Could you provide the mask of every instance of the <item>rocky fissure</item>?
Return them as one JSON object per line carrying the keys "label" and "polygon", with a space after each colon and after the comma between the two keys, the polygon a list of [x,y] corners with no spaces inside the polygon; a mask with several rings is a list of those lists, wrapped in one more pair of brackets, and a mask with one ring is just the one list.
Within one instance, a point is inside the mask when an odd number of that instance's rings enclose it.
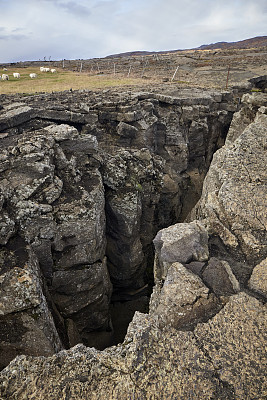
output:
{"label": "rocky fissure", "polygon": [[[71,92],[22,98],[4,98],[0,117],[1,139],[1,275],[1,325],[9,328],[1,331],[1,350],[6,356],[2,368],[18,354],[51,356],[47,358],[19,356],[2,372],[1,395],[19,399],[21,395],[55,399],[64,397],[102,399],[138,398],[142,399],[181,398],[241,399],[260,398],[265,391],[263,366],[265,334],[264,304],[266,297],[265,283],[267,250],[266,243],[266,93],[244,94],[240,106],[229,91],[223,93],[170,89],[169,93],[149,92]],[[67,351],[62,349],[82,342],[91,348],[78,345]],[[125,331],[133,315],[126,337],[116,326]],[[122,343],[102,351],[97,351],[117,342]],[[37,375],[42,381],[42,388],[36,381]]]}
{"label": "rocky fissure", "polygon": [[[140,310],[147,309],[153,276],[152,271],[154,255],[152,241],[158,230],[180,220],[192,207],[200,195],[201,184],[215,150],[222,145],[236,106],[230,92],[222,93],[184,90],[176,93],[115,93],[111,91],[96,93],[85,91],[60,93],[47,95],[3,97],[3,110],[0,118],[1,142],[2,250],[6,252],[10,242],[21,242],[24,253],[30,250],[36,254],[53,306],[60,316],[61,326],[66,326],[63,336],[70,345],[82,341],[89,344],[102,347],[112,343],[112,324],[109,314],[110,301],[130,301],[143,295]],[[103,335],[103,344],[96,344],[94,331],[99,331],[97,341]],[[13,253],[10,249],[2,263],[6,266],[6,257],[12,258]]]}

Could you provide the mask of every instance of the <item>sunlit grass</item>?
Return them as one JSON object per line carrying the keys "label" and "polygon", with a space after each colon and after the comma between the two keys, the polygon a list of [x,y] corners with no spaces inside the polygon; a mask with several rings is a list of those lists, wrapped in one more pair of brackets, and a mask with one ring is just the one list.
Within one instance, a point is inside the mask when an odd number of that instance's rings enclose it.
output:
{"label": "sunlit grass", "polygon": [[[40,72],[40,69],[36,67],[28,67],[26,68],[9,68],[8,71],[0,71],[1,76],[4,72],[9,75],[9,81],[0,80],[0,94],[26,93],[30,94],[44,92],[52,92],[68,90],[87,89],[98,89],[121,86],[138,86],[144,81],[140,78],[129,78],[118,75],[117,76],[109,75],[94,75],[84,72],[81,73],[63,70],[57,68],[57,72],[53,74],[50,72]],[[21,77],[17,79],[13,77],[13,72],[19,72]],[[37,78],[31,79],[29,75],[31,73],[37,73]]]}

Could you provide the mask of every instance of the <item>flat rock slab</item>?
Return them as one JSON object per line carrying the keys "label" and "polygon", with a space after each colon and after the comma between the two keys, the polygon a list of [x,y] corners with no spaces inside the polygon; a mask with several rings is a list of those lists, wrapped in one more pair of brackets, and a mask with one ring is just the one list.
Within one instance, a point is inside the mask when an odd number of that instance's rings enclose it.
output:
{"label": "flat rock slab", "polygon": [[8,128],[11,128],[26,122],[36,117],[34,110],[30,107],[25,104],[21,103],[14,103],[11,107],[9,106],[0,111],[0,131],[2,131]]}

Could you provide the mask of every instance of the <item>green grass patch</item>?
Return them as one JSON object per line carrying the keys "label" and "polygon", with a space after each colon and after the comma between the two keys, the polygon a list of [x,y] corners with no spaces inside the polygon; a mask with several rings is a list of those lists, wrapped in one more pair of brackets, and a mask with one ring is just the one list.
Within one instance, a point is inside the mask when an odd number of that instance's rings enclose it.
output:
{"label": "green grass patch", "polygon": [[[75,90],[80,89],[99,89],[111,87],[128,86],[137,86],[143,83],[142,78],[129,78],[120,76],[100,75],[93,75],[86,72],[79,73],[56,68],[57,72],[53,74],[50,72],[41,72],[39,68],[35,67],[24,68],[8,69],[8,71],[0,71],[1,75],[5,73],[9,75],[9,81],[4,81],[0,80],[0,94],[9,94],[20,93],[31,94],[43,92],[51,92],[62,91],[71,89]],[[13,72],[19,72],[21,77],[17,79],[13,77]],[[37,78],[32,79],[29,75],[31,73],[37,73]]]}

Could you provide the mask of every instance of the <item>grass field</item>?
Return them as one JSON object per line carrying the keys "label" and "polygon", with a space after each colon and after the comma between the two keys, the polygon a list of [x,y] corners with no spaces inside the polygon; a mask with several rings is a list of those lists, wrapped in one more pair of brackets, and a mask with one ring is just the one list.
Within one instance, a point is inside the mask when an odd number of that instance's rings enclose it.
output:
{"label": "grass field", "polygon": [[[84,72],[81,73],[68,71],[57,68],[57,72],[53,74],[50,72],[40,72],[40,69],[35,67],[29,67],[25,68],[14,68],[16,69],[9,68],[8,71],[0,71],[1,76],[4,73],[9,75],[9,80],[7,81],[0,80],[0,94],[24,93],[29,94],[44,92],[52,92],[73,89],[73,90],[80,89],[98,89],[111,87],[132,85],[131,86],[139,85],[144,81],[140,78],[131,78],[109,75],[94,75]],[[13,72],[19,72],[21,77],[17,79],[13,77]],[[29,75],[31,73],[37,73],[37,78],[31,79]]]}

